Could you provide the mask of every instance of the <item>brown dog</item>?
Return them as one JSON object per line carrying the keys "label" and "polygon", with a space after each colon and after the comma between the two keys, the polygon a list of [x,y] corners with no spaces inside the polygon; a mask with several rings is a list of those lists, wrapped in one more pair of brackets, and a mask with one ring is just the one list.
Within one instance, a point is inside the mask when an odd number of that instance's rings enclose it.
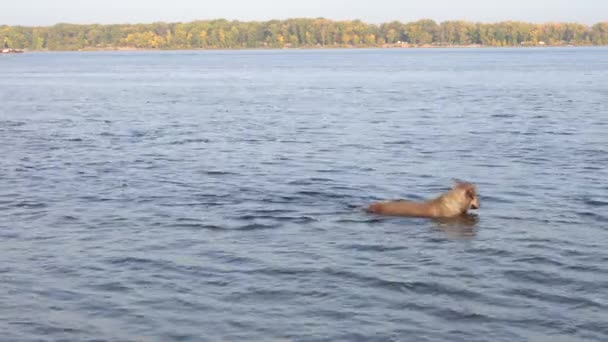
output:
{"label": "brown dog", "polygon": [[453,217],[464,214],[470,209],[478,209],[480,205],[475,185],[468,183],[457,182],[451,190],[432,200],[424,202],[416,202],[404,200],[390,201],[380,202],[372,204],[367,208],[367,212],[376,214],[394,216],[426,217],[433,218],[438,218]]}

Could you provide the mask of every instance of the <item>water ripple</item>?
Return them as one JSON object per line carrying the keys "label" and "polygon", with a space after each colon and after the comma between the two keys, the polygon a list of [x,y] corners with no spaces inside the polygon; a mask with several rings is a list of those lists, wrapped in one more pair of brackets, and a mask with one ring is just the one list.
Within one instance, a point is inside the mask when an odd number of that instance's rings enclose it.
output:
{"label": "water ripple", "polygon": [[[1,289],[0,330],[7,341],[63,340],[68,341],[330,340],[359,341],[607,341],[608,273],[607,185],[606,89],[608,48],[573,48],[565,49],[455,49],[227,51],[66,53],[25,54],[2,61],[0,132],[0,261]],[[449,220],[433,220],[370,216],[362,209],[375,199],[429,199],[448,189],[455,178],[477,183],[482,206],[476,214]]]}

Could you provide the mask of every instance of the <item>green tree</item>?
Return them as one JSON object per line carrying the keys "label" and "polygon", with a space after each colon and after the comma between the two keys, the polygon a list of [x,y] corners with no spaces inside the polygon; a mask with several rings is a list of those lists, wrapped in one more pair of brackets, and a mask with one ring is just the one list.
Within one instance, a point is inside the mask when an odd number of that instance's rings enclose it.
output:
{"label": "green tree", "polygon": [[430,44],[434,42],[438,42],[437,35],[438,37],[438,26],[435,21],[428,19],[424,19],[411,23],[406,24],[406,30],[408,39],[410,43],[418,44],[421,45]]}
{"label": "green tree", "polygon": [[608,22],[598,23],[590,27],[575,23],[558,23],[536,24],[512,21],[489,24],[460,21],[446,21],[439,24],[428,19],[407,23],[395,21],[378,25],[365,23],[359,20],[347,21],[336,21],[323,18],[297,18],[285,20],[274,20],[263,22],[228,21],[224,19],[183,23],[165,23],[110,25],[83,25],[59,24],[48,27],[0,26],[0,43],[10,48],[28,48],[34,50],[74,50],[88,48],[126,47],[171,49],[264,47],[281,48],[288,44],[307,47],[318,46],[334,47],[355,45],[360,46],[378,46],[386,43],[409,42],[413,44],[458,45],[478,44],[490,46],[536,45],[542,42],[551,45],[573,44],[578,45],[588,44],[608,45]]}

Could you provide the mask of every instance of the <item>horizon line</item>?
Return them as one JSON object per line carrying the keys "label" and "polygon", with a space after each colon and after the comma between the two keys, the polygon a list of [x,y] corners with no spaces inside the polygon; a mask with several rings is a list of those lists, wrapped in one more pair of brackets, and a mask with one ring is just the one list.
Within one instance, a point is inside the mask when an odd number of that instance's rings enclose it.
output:
{"label": "horizon line", "polygon": [[0,27],[51,27],[59,25],[72,25],[76,26],[95,25],[105,26],[118,25],[146,25],[162,23],[165,24],[175,24],[201,22],[223,21],[249,23],[261,23],[277,21],[302,20],[326,20],[334,22],[350,22],[359,21],[366,24],[373,25],[380,25],[397,22],[402,23],[414,23],[423,20],[431,20],[438,24],[445,22],[464,22],[478,24],[496,24],[500,23],[513,22],[542,25],[543,24],[579,24],[589,26],[601,23],[607,23],[608,19],[591,23],[574,21],[561,21],[557,20],[541,21],[531,21],[511,19],[496,21],[489,21],[462,19],[456,19],[436,20],[425,16],[415,20],[391,20],[379,22],[367,21],[358,18],[348,19],[334,19],[326,17],[295,17],[289,17],[281,19],[255,20],[249,20],[222,18],[221,17],[204,19],[196,19],[180,21],[162,20],[158,20],[143,22],[115,22],[111,23],[95,22],[84,23],[78,22],[64,22],[62,21],[51,24],[37,24],[33,25],[21,24],[4,24],[0,23]]}

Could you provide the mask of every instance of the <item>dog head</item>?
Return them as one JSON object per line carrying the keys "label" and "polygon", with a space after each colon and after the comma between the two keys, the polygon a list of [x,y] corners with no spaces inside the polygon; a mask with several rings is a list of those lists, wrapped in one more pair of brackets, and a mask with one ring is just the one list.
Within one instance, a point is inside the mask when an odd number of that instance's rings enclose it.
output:
{"label": "dog head", "polygon": [[465,204],[465,211],[471,209],[480,209],[480,202],[477,193],[475,185],[471,183],[465,182],[458,182],[454,185],[453,189],[458,195],[463,203]]}

